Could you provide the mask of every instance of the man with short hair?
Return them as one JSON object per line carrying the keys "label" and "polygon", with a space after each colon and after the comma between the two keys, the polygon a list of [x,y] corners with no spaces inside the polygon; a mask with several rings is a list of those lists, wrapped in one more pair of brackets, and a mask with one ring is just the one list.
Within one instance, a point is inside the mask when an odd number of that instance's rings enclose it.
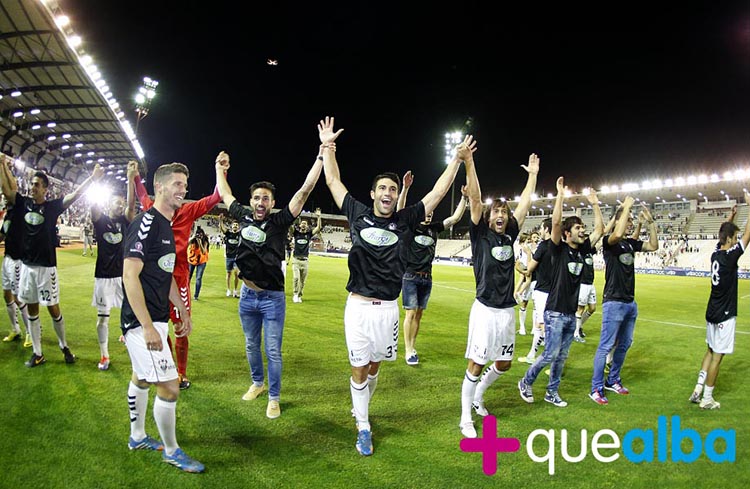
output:
{"label": "man with short hair", "polygon": [[288,229],[300,213],[308,197],[318,180],[323,166],[322,157],[316,159],[303,184],[290,201],[280,212],[271,214],[275,204],[275,186],[267,181],[257,182],[250,187],[250,209],[244,207],[233,195],[223,172],[229,167],[229,155],[222,150],[216,160],[217,183],[223,201],[228,208],[230,216],[240,222],[240,241],[236,261],[243,284],[240,295],[239,314],[245,338],[246,353],[252,379],[252,384],[242,399],[248,401],[256,399],[265,390],[263,358],[260,349],[262,335],[265,345],[265,351],[268,363],[269,397],[266,414],[270,420],[281,416],[280,400],[282,365],[282,344],[286,307],[284,288],[284,278],[281,263],[285,255]]}
{"label": "man with short hair", "polygon": [[[707,324],[706,338],[707,350],[703,358],[696,386],[689,399],[692,403],[699,403],[700,409],[718,409],[722,405],[713,398],[713,392],[724,354],[733,354],[737,311],[738,279],[738,261],[750,242],[750,219],[746,222],[743,234],[738,240],[739,227],[732,220],[735,214],[733,213],[728,221],[721,224],[719,231],[719,241],[718,246],[711,256],[711,290],[705,316]],[[750,204],[750,194],[745,192],[745,201]]]}
{"label": "man with short hair", "polygon": [[[335,155],[335,141],[344,129],[334,132],[334,117],[327,117],[318,124],[327,185],[337,206],[346,214],[353,243],[348,257],[349,279],[346,287],[349,292],[344,315],[345,335],[351,369],[350,390],[358,434],[355,446],[360,455],[369,456],[373,453],[372,435],[369,414],[369,404],[376,387],[381,361],[396,361],[399,335],[399,311],[397,301],[401,288],[404,266],[399,257],[399,242],[409,230],[413,231],[439,203],[450,188],[460,165],[460,159],[458,155],[450,161],[430,192],[419,202],[401,210],[396,210],[400,179],[395,173],[382,173],[375,177],[370,194],[373,204],[368,206],[356,200],[342,183]],[[476,146],[470,135],[459,146],[461,155],[469,156]]]}
{"label": "man with short hair", "polygon": [[[484,212],[478,177],[472,155],[464,152],[471,217],[470,237],[476,286],[476,296],[470,312],[467,345],[465,356],[468,361],[461,389],[461,417],[459,426],[463,437],[476,438],[477,434],[472,418],[472,408],[482,417],[489,414],[484,405],[483,393],[503,374],[511,368],[515,344],[515,299],[513,295],[515,287],[515,257],[513,245],[524,222],[531,203],[531,195],[535,190],[540,159],[533,153],[529,156],[528,165],[521,165],[528,175],[526,184],[522,192],[516,209],[512,212],[505,199],[495,199]],[[483,368],[488,362],[492,364],[482,373]]]}
{"label": "man with short hair", "polygon": [[[129,226],[124,243],[123,283],[124,295],[121,312],[121,328],[132,365],[133,372],[128,390],[128,403],[130,414],[130,435],[128,444],[129,450],[163,450],[162,460],[186,472],[204,472],[204,465],[188,456],[179,446],[176,439],[176,406],[180,391],[175,364],[167,344],[170,301],[179,309],[181,321],[175,324],[175,336],[189,335],[192,329],[190,314],[180,296],[177,284],[172,275],[175,265],[175,242],[171,224],[174,214],[181,206],[186,193],[189,171],[181,162],[159,166],[154,175],[155,199],[151,207],[137,216]],[[155,385],[157,394],[154,403],[154,417],[162,442],[154,439],[146,434],[145,423],[150,385]]]}
{"label": "man with short hair", "polygon": [[293,232],[293,251],[292,255],[293,259],[292,265],[293,273],[293,302],[298,303],[302,303],[302,297],[306,280],[308,273],[308,263],[310,247],[313,237],[321,232],[321,211],[318,207],[315,212],[317,217],[317,222],[316,227],[310,230],[307,220],[300,221],[299,228],[294,227]]}
{"label": "man with short hair", "polygon": [[[21,260],[23,245],[22,227],[11,227],[14,209],[6,200],[6,208],[0,233],[0,242],[5,242],[5,252],[2,265],[2,284],[6,308],[10,320],[11,330],[7,336],[3,338],[3,342],[12,342],[22,339],[21,329],[18,323],[17,313],[20,313],[25,332],[24,348],[32,346],[29,326],[28,307],[18,299],[20,270],[22,264]],[[6,165],[4,156],[1,165]],[[8,164],[13,164],[11,159]]]}
{"label": "man with short hair", "polygon": [[240,241],[240,230],[239,223],[233,219],[227,228],[224,218],[224,214],[219,214],[219,227],[220,231],[223,235],[223,239],[225,246],[226,291],[226,297],[232,297],[239,298],[239,282],[238,271],[236,265],[236,259],[237,251]]}
{"label": "man with short hair", "polygon": [[527,274],[537,279],[532,295],[533,306],[532,319],[533,324],[532,333],[532,342],[527,356],[517,358],[521,363],[534,364],[539,348],[545,343],[544,313],[549,292],[552,285],[551,266],[551,256],[548,252],[550,243],[551,231],[551,218],[545,218],[541,225],[542,240],[538,244],[527,266]]}
{"label": "man with short hair", "polygon": [[11,225],[23,230],[23,245],[19,283],[20,287],[19,299],[28,305],[30,330],[33,352],[31,358],[25,363],[27,367],[33,368],[46,362],[42,349],[41,332],[41,322],[39,316],[39,305],[46,306],[52,319],[58,342],[66,363],[70,364],[75,363],[76,358],[70,350],[66,339],[64,319],[59,304],[59,286],[57,272],[56,247],[57,237],[55,229],[59,216],[79,198],[92,182],[99,180],[105,173],[98,163],[89,177],[71,193],[57,199],[45,200],[49,185],[49,180],[45,172],[37,171],[32,178],[30,188],[30,196],[26,197],[17,192],[17,185],[8,165],[2,165],[2,191],[9,203],[14,206],[13,220]]}
{"label": "man with short hair", "polygon": [[[462,196],[453,214],[449,217],[440,222],[432,222],[433,213],[429,213],[414,231],[408,235],[402,244],[402,258],[405,263],[405,271],[402,281],[402,300],[405,311],[404,326],[404,339],[406,363],[413,366],[419,364],[419,358],[415,346],[417,336],[420,328],[422,315],[427,306],[432,287],[432,263],[435,257],[436,246],[439,233],[457,223],[462,217],[466,207],[466,187],[462,186],[461,190]],[[399,196],[397,210],[403,209],[406,205],[407,196],[414,179],[411,171],[407,171],[403,180],[403,188]]]}

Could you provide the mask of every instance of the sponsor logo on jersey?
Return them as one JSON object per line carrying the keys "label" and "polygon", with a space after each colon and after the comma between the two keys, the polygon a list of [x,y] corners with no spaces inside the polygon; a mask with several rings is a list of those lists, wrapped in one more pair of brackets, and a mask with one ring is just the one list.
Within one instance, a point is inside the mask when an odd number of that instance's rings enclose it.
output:
{"label": "sponsor logo on jersey", "polygon": [[376,228],[365,228],[359,232],[361,238],[368,243],[375,246],[391,246],[397,243],[399,239],[397,235],[387,230]]}
{"label": "sponsor logo on jersey", "polygon": [[576,276],[580,275],[583,267],[583,263],[577,262],[569,262],[567,266],[570,273]]}
{"label": "sponsor logo on jersey", "polygon": [[590,266],[593,265],[594,261],[592,257],[590,256],[586,256],[584,259],[585,263]]}
{"label": "sponsor logo on jersey", "polygon": [[513,250],[512,246],[506,245],[502,246],[497,246],[492,248],[491,254],[496,260],[501,261],[506,261],[513,257]]}
{"label": "sponsor logo on jersey", "polygon": [[618,256],[618,260],[624,265],[629,266],[633,265],[634,261],[634,257],[633,254],[629,253],[625,253]]}
{"label": "sponsor logo on jersey", "polygon": [[238,241],[240,240],[232,238],[227,240],[228,244],[235,245],[236,245],[240,242]]}
{"label": "sponsor logo on jersey", "polygon": [[44,216],[36,212],[27,212],[24,216],[24,220],[30,225],[38,225],[43,224],[45,220]]}
{"label": "sponsor logo on jersey", "polygon": [[299,239],[295,242],[300,245],[304,245],[308,243],[308,240],[306,239]]}
{"label": "sponsor logo on jersey", "polygon": [[246,227],[242,229],[241,234],[244,239],[256,243],[265,243],[267,235],[263,230],[251,225]]}
{"label": "sponsor logo on jersey", "polygon": [[425,235],[419,235],[415,236],[414,241],[423,246],[432,246],[435,242],[435,241],[432,237]]}
{"label": "sponsor logo on jersey", "polygon": [[169,253],[159,258],[158,263],[157,261],[159,267],[166,272],[172,273],[174,269],[175,261],[176,256],[175,253]]}
{"label": "sponsor logo on jersey", "polygon": [[103,235],[103,239],[107,242],[114,245],[118,244],[122,241],[123,237],[121,233],[119,233],[105,232]]}

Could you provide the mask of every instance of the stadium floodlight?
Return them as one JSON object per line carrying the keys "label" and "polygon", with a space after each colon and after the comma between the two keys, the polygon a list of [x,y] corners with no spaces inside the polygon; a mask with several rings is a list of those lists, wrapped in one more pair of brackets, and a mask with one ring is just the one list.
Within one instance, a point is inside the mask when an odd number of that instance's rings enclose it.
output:
{"label": "stadium floodlight", "polygon": [[156,89],[159,83],[159,82],[147,76],[143,78],[143,85],[138,90],[135,96],[135,111],[137,115],[134,135],[137,137],[139,122],[147,116],[150,110],[151,104],[156,95]]}
{"label": "stadium floodlight", "polygon": [[607,185],[603,185],[600,190],[600,193],[604,195],[610,193],[611,190],[609,186]]}
{"label": "stadium floodlight", "polygon": [[581,193],[583,196],[587,196],[589,195],[591,191],[590,188],[587,187],[583,189]]}
{"label": "stadium floodlight", "polygon": [[710,177],[710,181],[713,183],[718,182],[720,179],[718,174],[712,174]]}
{"label": "stadium floodlight", "polygon": [[10,93],[11,97],[18,97],[23,93],[20,90],[16,90]]}
{"label": "stadium floodlight", "polygon": [[611,192],[617,193],[618,191],[619,193],[619,189],[618,185],[612,185],[610,188]]}
{"label": "stadium floodlight", "polygon": [[550,199],[554,198],[554,196],[551,192],[547,194],[547,198]]}
{"label": "stadium floodlight", "polygon": [[730,171],[726,171],[723,175],[723,179],[726,181],[731,181],[735,179],[735,175],[734,173]]}
{"label": "stadium floodlight", "polygon": [[677,177],[674,181],[674,185],[679,186],[683,186],[685,183],[685,179],[682,177]]}
{"label": "stadium floodlight", "polygon": [[33,108],[35,109],[30,110],[30,114],[34,115],[38,115],[41,111],[41,110],[37,108]]}
{"label": "stadium floodlight", "polygon": [[21,111],[17,111],[12,114],[12,116],[15,118],[21,117],[23,116],[23,112]]}
{"label": "stadium floodlight", "polygon": [[[448,165],[452,161],[456,154],[456,146],[463,141],[464,136],[461,131],[453,131],[451,132],[446,132],[444,136],[445,164]],[[451,185],[451,209],[454,209],[455,203],[455,180]],[[450,233],[450,238],[453,239],[453,226],[451,226]]]}
{"label": "stadium floodlight", "polygon": [[537,194],[536,193],[532,193],[531,196],[531,201],[534,202],[539,198]]}
{"label": "stadium floodlight", "polygon": [[47,125],[48,128],[52,128],[56,127],[57,124],[54,122],[49,122]]}
{"label": "stadium floodlight", "polygon": [[108,202],[112,192],[108,186],[95,182],[88,189],[85,194],[87,199],[89,203],[96,204],[100,206],[104,206]]}
{"label": "stadium floodlight", "polygon": [[485,205],[489,206],[490,205],[492,204],[493,200],[492,198],[487,198],[485,201]]}
{"label": "stadium floodlight", "polygon": [[82,39],[79,35],[74,35],[67,38],[68,44],[74,49],[78,47],[82,44]]}
{"label": "stadium floodlight", "polygon": [[66,145],[62,145],[61,148],[64,151],[69,149],[70,147],[70,145],[64,144]]}
{"label": "stadium floodlight", "polygon": [[18,170],[22,170],[24,169],[26,165],[24,161],[20,159],[16,159],[15,162],[15,166]]}
{"label": "stadium floodlight", "polygon": [[694,185],[698,183],[698,178],[695,176],[692,175],[687,178],[687,184],[690,185]]}
{"label": "stadium floodlight", "polygon": [[89,55],[85,55],[80,58],[80,62],[83,67],[85,68],[92,64],[93,62],[93,58]]}
{"label": "stadium floodlight", "polygon": [[31,126],[32,131],[33,130],[37,130],[41,128],[41,125],[39,124],[35,124]]}
{"label": "stadium floodlight", "polygon": [[64,15],[60,15],[55,18],[55,22],[58,27],[62,28],[70,24],[70,19],[69,17]]}

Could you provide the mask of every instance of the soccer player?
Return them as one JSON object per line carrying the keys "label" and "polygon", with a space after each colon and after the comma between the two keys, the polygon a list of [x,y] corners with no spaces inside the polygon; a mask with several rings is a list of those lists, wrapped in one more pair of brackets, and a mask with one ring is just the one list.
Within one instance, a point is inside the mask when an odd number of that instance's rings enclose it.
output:
{"label": "soccer player", "polygon": [[95,204],[91,210],[91,218],[93,229],[99,248],[95,268],[95,284],[92,302],[92,306],[97,308],[98,315],[97,324],[97,333],[101,357],[98,366],[99,370],[108,370],[110,365],[110,357],[108,347],[110,308],[121,308],[123,296],[122,274],[123,266],[123,240],[126,229],[135,216],[134,208],[129,208],[125,212],[125,199],[119,195],[113,195],[110,200],[108,214],[103,213]]}
{"label": "soccer player", "polygon": [[316,227],[310,230],[307,220],[302,220],[299,225],[299,229],[295,227],[293,231],[293,260],[292,264],[293,274],[293,302],[298,303],[302,303],[302,297],[305,284],[308,273],[308,264],[310,245],[314,236],[320,233],[321,229],[321,209],[316,209],[317,222]]}
{"label": "soccer player", "polygon": [[96,256],[93,246],[94,238],[94,230],[92,222],[93,218],[89,219],[88,216],[84,216],[85,222],[83,230],[83,251],[82,256],[87,256],[87,247],[92,257]]}
{"label": "soccer player", "polygon": [[[599,240],[604,233],[602,212],[599,205],[594,206],[589,198],[589,202],[594,210],[594,225],[595,229],[602,228],[599,232],[590,236],[590,249],[586,250],[584,254],[584,262],[578,300],[578,306],[575,314],[576,318],[576,328],[574,334],[574,341],[581,343],[585,343],[585,334],[582,328],[583,324],[592,316],[596,309],[596,290],[594,284],[595,273],[593,256],[596,254],[596,246]],[[590,192],[587,199],[591,194]]]}
{"label": "soccer player", "polygon": [[[233,220],[227,229],[224,219],[224,214],[219,214],[219,228],[223,236],[225,247],[225,268],[227,273],[226,282],[226,296],[239,298],[239,279],[235,262],[236,260],[237,249],[240,243],[239,224],[237,221]],[[232,276],[234,281],[232,286]]]}
{"label": "soccer player", "polygon": [[[3,338],[3,342],[10,342],[20,340],[22,336],[16,313],[20,313],[25,331],[25,338],[23,346],[27,348],[32,346],[29,326],[28,307],[18,299],[21,259],[23,246],[22,239],[22,227],[11,227],[13,208],[6,201],[6,210],[0,232],[0,242],[5,242],[5,251],[2,268],[2,286],[8,315],[10,320],[11,330],[7,336]],[[6,166],[5,159],[0,160],[0,165]],[[12,160],[8,159],[8,164],[12,164]]]}
{"label": "soccer player", "polygon": [[[565,190],[563,176],[557,179],[557,196],[552,214],[551,235],[548,252],[551,256],[551,267],[552,286],[548,295],[544,314],[545,332],[545,349],[542,356],[535,361],[527,370],[524,377],[517,383],[521,397],[527,403],[534,403],[532,388],[533,384],[544,367],[551,364],[550,376],[545,395],[544,400],[558,407],[564,407],[568,405],[559,395],[558,391],[565,362],[567,358],[576,327],[575,314],[577,307],[585,255],[591,252],[591,241],[586,235],[585,226],[579,216],[571,216],[562,221],[562,212]],[[595,229],[591,237],[596,240],[601,236],[603,226],[598,201],[594,192],[589,192],[589,201],[599,216],[595,222]]]}
{"label": "soccer player", "polygon": [[[602,327],[600,341],[595,355],[590,398],[599,405],[608,405],[608,400],[604,394],[605,389],[621,395],[629,395],[629,390],[622,385],[620,374],[627,352],[631,345],[638,311],[635,295],[634,253],[639,252],[656,251],[658,247],[657,232],[653,218],[645,205],[642,210],[648,226],[649,238],[648,242],[626,237],[629,229],[633,224],[631,209],[634,203],[632,196],[627,196],[616,214],[616,225],[611,234],[605,236],[602,241],[605,263],[605,282],[602,311]],[[606,383],[603,377],[607,353],[615,347],[612,364]]]}
{"label": "soccer player", "polygon": [[31,181],[29,197],[22,196],[17,190],[16,181],[7,165],[2,165],[2,191],[9,203],[14,206],[13,219],[11,228],[15,226],[22,229],[22,241],[23,245],[19,283],[20,288],[19,299],[28,305],[30,329],[33,352],[31,358],[25,363],[27,367],[35,367],[46,362],[42,349],[39,305],[46,306],[52,319],[58,342],[66,363],[74,363],[76,359],[67,344],[64,319],[59,304],[59,287],[57,273],[56,249],[57,239],[55,229],[58,217],[79,198],[92,182],[100,179],[105,173],[98,163],[89,177],[71,193],[57,199],[45,200],[50,181],[44,172],[37,171]]}
{"label": "soccer player", "polygon": [[371,427],[369,417],[369,404],[376,387],[381,361],[396,361],[399,331],[399,311],[397,300],[401,288],[404,266],[399,257],[399,242],[408,231],[414,231],[427,214],[431,213],[449,189],[459,168],[461,157],[470,157],[476,145],[469,135],[458,147],[457,155],[448,164],[431,191],[420,201],[399,211],[396,210],[400,179],[395,173],[383,173],[375,177],[370,194],[373,204],[368,206],[356,200],[342,183],[333,143],[344,129],[334,132],[334,117],[327,117],[318,124],[325,169],[326,182],[337,205],[346,214],[353,243],[348,257],[349,279],[346,288],[350,293],[345,307],[344,324],[346,341],[351,368],[350,389],[358,433],[355,447],[362,456],[370,456],[373,452]]}
{"label": "soccer player", "polygon": [[531,236],[525,233],[521,233],[518,238],[519,249],[519,254],[516,259],[515,269],[519,273],[521,278],[514,291],[514,297],[519,305],[519,325],[518,334],[522,336],[527,335],[525,326],[528,304],[536,284],[536,277],[531,274],[527,275],[529,260],[533,253],[532,246],[537,246],[539,234],[533,232]]}
{"label": "soccer player", "polygon": [[[466,207],[466,186],[461,187],[462,196],[453,214],[442,221],[433,222],[433,213],[427,214],[424,221],[420,223],[414,232],[408,235],[402,245],[403,260],[405,261],[405,271],[402,281],[402,300],[405,311],[404,326],[404,338],[406,363],[413,366],[419,364],[419,358],[415,346],[416,340],[420,327],[422,315],[427,306],[432,288],[432,279],[431,272],[439,233],[457,223],[463,215]],[[414,179],[413,174],[409,170],[403,177],[403,187],[398,200],[397,211],[403,209],[406,205],[407,196]]]}
{"label": "soccer player", "polygon": [[[487,388],[511,367],[515,343],[515,300],[513,296],[515,277],[515,257],[513,247],[531,204],[531,195],[535,190],[540,159],[532,152],[527,165],[521,165],[528,174],[527,181],[514,213],[504,199],[495,199],[484,212],[480,188],[473,158],[470,154],[465,160],[471,218],[470,237],[476,286],[476,296],[470,312],[467,345],[465,356],[468,360],[461,391],[461,411],[460,430],[464,437],[473,438],[477,436],[472,417],[472,407],[481,417],[489,414],[484,406],[483,395]],[[492,363],[483,374],[482,369],[487,363]]]}
{"label": "soccer player", "polygon": [[229,167],[229,155],[222,151],[216,159],[217,180],[222,198],[229,211],[230,216],[240,222],[240,241],[236,261],[243,284],[240,295],[239,315],[246,341],[246,354],[253,383],[242,398],[247,401],[254,400],[265,391],[263,358],[260,349],[262,335],[268,364],[269,396],[266,412],[267,418],[274,419],[281,415],[280,400],[282,365],[282,344],[286,307],[284,288],[284,278],[281,263],[285,255],[288,229],[301,212],[308,197],[318,180],[323,166],[322,158],[317,158],[309,171],[303,184],[290,201],[280,212],[271,214],[275,204],[275,187],[269,182],[264,181],[255,183],[250,187],[250,208],[245,207],[233,196],[223,171]]}
{"label": "soccer player", "polygon": [[519,357],[518,361],[529,364],[533,364],[539,349],[545,341],[544,313],[548,295],[552,285],[551,266],[551,256],[548,252],[551,233],[551,218],[545,218],[542,223],[541,228],[542,238],[532,256],[527,267],[527,274],[536,277],[536,282],[532,295],[533,305],[532,322],[533,320],[532,341],[529,352],[526,357]]}
{"label": "soccer player", "polygon": [[[213,194],[191,203],[183,204],[174,214],[172,218],[172,227],[176,250],[176,257],[174,275],[179,291],[179,296],[188,311],[192,310],[189,280],[189,266],[187,258],[187,248],[193,223],[209,211],[221,201],[221,197],[215,187]],[[175,337],[174,351],[176,358],[180,389],[185,390],[191,386],[191,382],[187,377],[186,373],[188,361],[189,345],[188,335]],[[144,211],[148,210],[153,204],[138,173],[136,165],[131,170],[129,165],[128,177],[133,186]],[[177,325],[181,320],[176,304],[172,303],[170,317],[176,331],[182,329]],[[168,337],[168,342],[172,341]]]}
{"label": "soccer player", "polygon": [[[175,241],[170,222],[181,205],[186,193],[189,173],[187,167],[179,162],[159,166],[154,175],[155,199],[149,209],[139,214],[128,228],[124,244],[123,284],[125,293],[121,311],[121,327],[133,370],[128,389],[128,403],[130,414],[130,435],[128,443],[129,450],[163,450],[163,461],[188,472],[204,472],[204,465],[188,456],[179,446],[176,439],[176,408],[179,392],[178,375],[171,352],[167,347],[168,323],[172,303],[180,312],[180,323],[174,323],[176,336],[189,335],[192,329],[190,313],[180,295],[173,273],[175,265]],[[156,424],[162,441],[156,440],[146,434],[145,423],[151,385],[156,385],[156,396],[153,407]]]}
{"label": "soccer player", "polygon": [[[749,218],[742,235],[738,240],[739,227],[732,220],[722,223],[719,230],[719,243],[711,258],[711,290],[705,316],[707,324],[706,338],[707,350],[703,358],[696,386],[689,399],[692,403],[699,403],[701,409],[720,409],[720,403],[713,398],[713,392],[724,355],[733,353],[737,311],[738,269],[738,261],[750,242],[750,220]],[[750,194],[745,193],[745,200],[750,204]]]}

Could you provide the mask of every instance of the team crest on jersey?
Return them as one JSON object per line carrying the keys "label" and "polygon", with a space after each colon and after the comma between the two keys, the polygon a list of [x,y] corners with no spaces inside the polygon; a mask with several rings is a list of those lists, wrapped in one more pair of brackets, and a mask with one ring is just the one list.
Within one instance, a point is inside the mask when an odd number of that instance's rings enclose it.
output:
{"label": "team crest on jersey", "polygon": [[168,364],[166,359],[160,359],[159,362],[159,368],[160,368],[162,372],[166,372],[168,368]]}
{"label": "team crest on jersey", "polygon": [[105,232],[103,235],[103,239],[107,242],[114,245],[118,244],[122,241],[123,237],[121,233],[119,233]]}
{"label": "team crest on jersey", "polygon": [[241,234],[244,239],[256,243],[265,243],[267,235],[263,230],[258,228],[254,226],[248,226],[242,229]]}
{"label": "team crest on jersey", "polygon": [[594,262],[593,257],[589,256],[586,256],[584,259],[585,263],[590,266],[593,265]]}
{"label": "team crest on jersey", "polygon": [[45,220],[44,216],[36,212],[27,212],[24,217],[24,219],[28,224],[33,225],[38,225],[43,224]]}
{"label": "team crest on jersey", "polygon": [[297,244],[304,245],[308,243],[308,240],[306,239],[298,239],[296,242]]}
{"label": "team crest on jersey", "polygon": [[160,268],[166,272],[172,273],[174,269],[175,259],[176,256],[175,253],[169,253],[159,258],[157,263]]}
{"label": "team crest on jersey", "polygon": [[394,231],[397,229],[397,224],[392,222],[393,223],[389,223],[388,228],[389,230]]}
{"label": "team crest on jersey", "polygon": [[576,276],[580,275],[583,267],[583,263],[577,262],[569,262],[568,265],[568,269],[571,274]]}
{"label": "team crest on jersey", "polygon": [[618,260],[624,265],[629,266],[633,265],[634,261],[634,257],[633,254],[629,253],[625,253],[618,256]]}
{"label": "team crest on jersey", "polygon": [[501,261],[506,261],[513,257],[513,248],[507,244],[503,246],[497,246],[492,248],[491,254],[496,260]]}
{"label": "team crest on jersey", "polygon": [[376,246],[392,246],[398,242],[398,236],[390,231],[374,227],[364,229],[359,233],[362,239],[369,244]]}
{"label": "team crest on jersey", "polygon": [[435,243],[435,241],[432,237],[425,235],[419,235],[415,236],[414,241],[421,245],[426,247],[431,246]]}
{"label": "team crest on jersey", "polygon": [[230,240],[229,238],[227,242],[232,245],[235,245],[239,243],[239,240],[232,238]]}

